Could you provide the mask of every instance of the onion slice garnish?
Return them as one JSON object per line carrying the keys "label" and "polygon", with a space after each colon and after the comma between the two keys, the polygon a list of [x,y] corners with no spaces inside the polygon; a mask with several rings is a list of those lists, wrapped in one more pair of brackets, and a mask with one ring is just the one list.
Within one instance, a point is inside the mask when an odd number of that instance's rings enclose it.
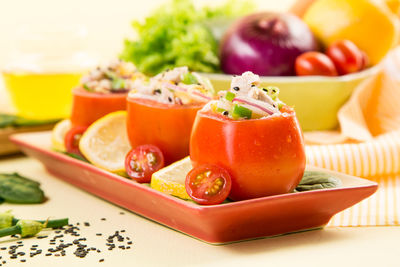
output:
{"label": "onion slice garnish", "polygon": [[163,83],[162,85],[167,88],[170,89],[178,91],[187,92],[187,93],[195,95],[203,98],[207,100],[211,100],[212,98],[206,95],[202,94],[202,93],[195,90],[192,91],[180,86],[174,84],[168,83]]}
{"label": "onion slice garnish", "polygon": [[267,103],[263,102],[262,102],[264,105],[256,103],[255,101],[259,102],[261,101],[246,99],[240,97],[236,97],[231,101],[234,102],[241,102],[253,107],[254,107],[270,115],[274,114],[275,112],[273,107],[268,107],[269,105]]}

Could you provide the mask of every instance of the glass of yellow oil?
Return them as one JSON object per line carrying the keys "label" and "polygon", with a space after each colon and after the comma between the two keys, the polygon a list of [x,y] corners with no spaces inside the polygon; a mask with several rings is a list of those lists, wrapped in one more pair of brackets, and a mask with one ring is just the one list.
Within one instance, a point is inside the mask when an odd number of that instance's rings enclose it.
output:
{"label": "glass of yellow oil", "polygon": [[85,28],[75,26],[73,27],[39,26],[35,25],[35,27],[24,27],[19,30],[16,35],[15,42],[10,58],[2,72],[5,85],[17,114],[23,117],[42,120],[67,118],[70,114],[72,101],[72,89],[77,86],[82,75],[97,64],[97,60],[87,51],[85,46],[86,32]]}

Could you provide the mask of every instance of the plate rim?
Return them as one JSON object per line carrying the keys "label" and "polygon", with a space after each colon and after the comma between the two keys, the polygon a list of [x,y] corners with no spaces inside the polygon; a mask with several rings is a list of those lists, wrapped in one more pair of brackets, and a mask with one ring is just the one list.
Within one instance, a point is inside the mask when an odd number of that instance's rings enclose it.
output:
{"label": "plate rim", "polygon": [[287,198],[296,197],[325,194],[327,192],[344,191],[367,188],[375,188],[374,194],[378,187],[378,183],[370,180],[339,172],[310,165],[307,165],[306,168],[312,168],[313,170],[327,172],[335,175],[342,176],[344,175],[354,179],[363,181],[368,183],[362,185],[342,187],[330,188],[300,192],[289,193],[269,196],[220,204],[214,205],[199,205],[165,193],[156,190],[148,186],[139,183],[130,179],[110,172],[97,167],[89,163],[76,159],[57,151],[49,149],[45,147],[40,147],[34,144],[26,142],[21,137],[29,135],[42,134],[48,133],[51,138],[51,131],[40,131],[42,132],[26,133],[21,133],[15,134],[10,137],[10,141],[19,146],[27,147],[45,154],[52,157],[55,157],[59,160],[70,164],[77,165],[83,169],[87,169],[101,175],[113,180],[141,190],[147,191],[148,193],[155,194],[167,201],[175,203],[179,206],[183,206],[186,208],[197,210],[199,212],[206,212],[212,210],[217,210],[223,208],[232,208],[250,205],[256,205],[259,203],[274,201]]}

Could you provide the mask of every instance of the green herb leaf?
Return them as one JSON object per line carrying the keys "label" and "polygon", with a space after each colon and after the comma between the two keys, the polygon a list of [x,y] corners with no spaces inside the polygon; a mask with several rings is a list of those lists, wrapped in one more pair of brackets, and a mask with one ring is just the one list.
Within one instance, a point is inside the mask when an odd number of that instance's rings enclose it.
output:
{"label": "green herb leaf", "polygon": [[83,157],[79,155],[73,153],[65,152],[61,152],[68,156],[79,160],[83,161],[87,163],[88,163],[90,162]]}
{"label": "green herb leaf", "polygon": [[322,189],[329,188],[335,188],[341,186],[341,180],[338,178],[333,176],[328,173],[312,171],[306,171],[304,174],[302,179],[299,184],[296,188],[297,191],[305,191]]}
{"label": "green herb leaf", "polygon": [[36,203],[42,203],[44,200],[44,193],[40,188],[40,184],[37,182],[22,176],[16,173],[11,174],[0,174],[0,197],[4,199],[6,202],[13,203],[27,204]]}

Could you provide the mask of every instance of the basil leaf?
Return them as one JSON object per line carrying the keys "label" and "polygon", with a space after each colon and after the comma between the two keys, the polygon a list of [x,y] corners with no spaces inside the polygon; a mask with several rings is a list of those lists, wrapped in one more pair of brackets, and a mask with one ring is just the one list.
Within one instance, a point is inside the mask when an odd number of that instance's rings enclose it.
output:
{"label": "basil leaf", "polygon": [[42,203],[44,200],[44,192],[40,189],[40,185],[39,183],[28,178],[22,176],[17,173],[10,174],[0,174],[0,198],[4,199],[6,202],[13,203],[25,204]]}
{"label": "basil leaf", "polygon": [[306,171],[304,174],[302,179],[296,188],[296,191],[305,191],[323,189],[330,188],[334,188],[338,187],[342,184],[340,179],[331,175],[328,173],[313,171]]}

